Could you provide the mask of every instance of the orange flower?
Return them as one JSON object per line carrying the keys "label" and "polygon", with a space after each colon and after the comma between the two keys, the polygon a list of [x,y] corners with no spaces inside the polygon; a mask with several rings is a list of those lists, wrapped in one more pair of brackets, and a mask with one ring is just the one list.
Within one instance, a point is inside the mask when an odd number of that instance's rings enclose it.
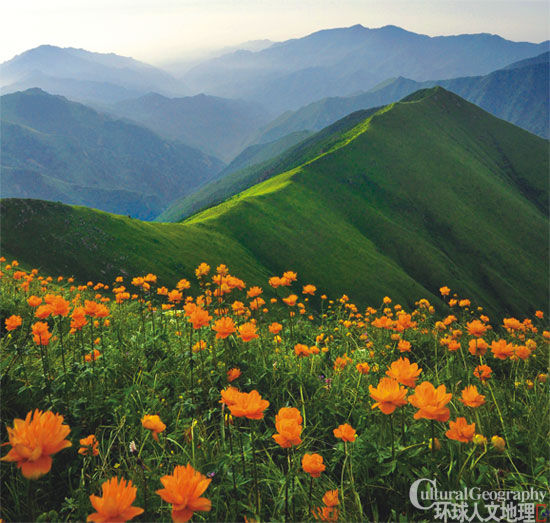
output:
{"label": "orange flower", "polygon": [[240,393],[237,395],[232,393],[231,400],[235,402],[228,404],[231,414],[236,417],[245,417],[249,419],[262,419],[264,416],[264,410],[269,406],[269,402],[267,400],[263,400],[261,396],[257,390],[254,390],[249,393]]}
{"label": "orange flower", "polygon": [[268,281],[269,285],[275,288],[279,287],[281,284],[281,280],[279,277],[275,276],[268,279],[270,280]]}
{"label": "orange flower", "polygon": [[163,476],[160,480],[165,488],[155,491],[164,500],[172,505],[172,519],[175,523],[182,522],[187,522],[193,515],[195,511],[204,511],[206,512],[211,510],[211,500],[201,496],[209,486],[211,479],[207,479],[204,475],[197,471],[189,463],[185,466],[177,465],[172,474]]}
{"label": "orange flower", "polygon": [[242,393],[232,386],[229,386],[228,388],[221,391],[221,398],[220,403],[222,403],[229,407],[231,405],[237,403],[239,395]]}
{"label": "orange flower", "polygon": [[543,311],[539,310],[538,309],[535,313],[535,316],[540,319],[543,319],[544,318],[544,314]]}
{"label": "orange flower", "polygon": [[204,262],[199,265],[195,271],[195,274],[197,278],[201,278],[203,276],[208,274],[210,270],[210,266]]}
{"label": "orange flower", "polygon": [[98,349],[94,349],[92,353],[86,354],[84,358],[85,358],[85,362],[87,362],[96,361],[101,355],[100,351]]}
{"label": "orange flower", "polygon": [[403,385],[410,387],[414,387],[421,371],[416,363],[411,364],[408,358],[400,358],[393,362],[386,372],[386,375],[396,380]]}
{"label": "orange flower", "polygon": [[326,491],[322,499],[323,503],[328,507],[334,507],[338,505],[339,505],[338,493],[338,489],[334,490]]}
{"label": "orange flower", "polygon": [[51,305],[47,304],[46,305],[42,305],[38,307],[35,313],[35,317],[36,317],[40,319],[45,319],[49,317],[52,311]]}
{"label": "orange flower", "polygon": [[277,334],[281,331],[283,327],[280,323],[274,322],[272,323],[271,323],[269,327],[269,331],[273,334]]}
{"label": "orange flower", "polygon": [[22,324],[22,319],[20,316],[16,315],[12,315],[5,320],[5,326],[7,331],[10,331],[14,330]]}
{"label": "orange flower", "polygon": [[478,339],[474,339],[470,340],[469,345],[469,352],[473,355],[479,355],[483,356],[486,352],[488,345],[486,341],[482,338],[476,338]]}
{"label": "orange flower", "polygon": [[31,307],[38,307],[42,302],[42,298],[32,295],[27,300],[28,305]]}
{"label": "orange flower", "polygon": [[366,363],[358,363],[356,366],[357,371],[361,374],[366,374],[370,371],[370,367],[368,363],[364,362]]}
{"label": "orange flower", "polygon": [[217,319],[212,327],[212,330],[216,331],[216,339],[224,339],[228,337],[228,336],[236,331],[234,322],[231,317],[224,316],[224,317]]}
{"label": "orange flower", "polygon": [[450,421],[449,425],[450,429],[446,432],[446,436],[450,439],[462,442],[467,443],[471,442],[474,436],[475,432],[475,423],[468,425],[466,420],[464,417],[460,417],[455,421]]}
{"label": "orange flower", "polygon": [[414,394],[407,399],[413,406],[419,409],[414,416],[415,420],[423,418],[444,422],[448,420],[450,415],[449,409],[445,407],[452,397],[452,393],[447,393],[445,385],[441,385],[436,388],[428,381],[422,383],[415,388]]}
{"label": "orange flower", "polygon": [[253,298],[258,296],[262,294],[263,291],[262,288],[258,287],[259,286],[256,286],[252,287],[248,290],[247,295],[248,298]]}
{"label": "orange flower", "polygon": [[287,297],[282,299],[282,301],[286,304],[290,306],[295,306],[298,299],[298,296],[293,294]]}
{"label": "orange flower", "polygon": [[492,369],[489,366],[485,365],[478,365],[474,370],[474,375],[480,379],[483,383],[488,379],[490,378],[492,373]]}
{"label": "orange flower", "polygon": [[289,448],[294,445],[299,445],[302,441],[300,437],[303,428],[296,418],[282,417],[277,414],[275,426],[278,432],[271,437],[283,448]]}
{"label": "orange flower", "polygon": [[93,521],[98,523],[119,522],[123,522],[128,521],[143,513],[144,509],[131,505],[135,501],[137,490],[133,485],[131,481],[126,482],[126,480],[121,478],[119,483],[118,477],[114,477],[102,484],[102,497],[90,495],[90,500],[96,512],[88,516],[87,521]]}
{"label": "orange flower", "polygon": [[439,289],[441,295],[444,296],[448,296],[450,292],[450,288],[446,286],[444,286]]}
{"label": "orange flower", "polygon": [[342,357],[337,357],[334,362],[333,366],[335,371],[340,371],[344,369],[348,364],[348,363],[352,361],[347,355],[347,353]]}
{"label": "orange flower", "polygon": [[514,345],[513,348],[514,348],[514,352],[513,359],[519,358],[523,360],[527,360],[531,353],[531,351],[527,346],[523,345]]}
{"label": "orange flower", "polygon": [[227,372],[227,377],[229,382],[231,382],[241,376],[241,372],[240,369],[236,368],[233,368],[228,371]]}
{"label": "orange flower", "polygon": [[330,522],[337,522],[339,513],[337,508],[333,507],[319,507],[312,509],[312,513],[315,519],[318,520]]}
{"label": "orange flower", "polygon": [[302,293],[305,294],[314,295],[317,289],[316,288],[314,285],[309,284],[304,286],[303,285],[303,289]]}
{"label": "orange flower", "polygon": [[153,438],[158,442],[158,434],[166,429],[166,425],[163,423],[158,415],[144,415],[141,421],[144,428],[153,431]]}
{"label": "orange flower", "polygon": [[472,336],[478,337],[482,337],[487,330],[489,328],[485,324],[478,320],[474,320],[466,324],[468,333]]}
{"label": "orange flower", "polygon": [[400,352],[410,352],[411,350],[411,343],[408,341],[404,340],[400,340],[398,343],[397,347]]}
{"label": "orange flower", "polygon": [[295,355],[299,357],[306,357],[311,355],[312,354],[308,346],[304,344],[296,344],[294,348]]}
{"label": "orange flower", "polygon": [[209,323],[212,318],[207,311],[200,307],[195,307],[189,316],[188,321],[192,323],[194,329],[198,329],[205,326],[209,324]]}
{"label": "orange flower", "polygon": [[311,477],[316,478],[320,477],[321,472],[325,471],[326,467],[323,462],[323,457],[318,454],[309,454],[305,453],[301,461],[304,472],[309,473]]}
{"label": "orange flower", "polygon": [[462,392],[462,396],[459,400],[465,405],[474,408],[481,406],[485,403],[485,396],[480,394],[479,393],[475,385],[468,385]]}
{"label": "orange flower", "polygon": [[407,404],[406,398],[407,390],[403,387],[399,385],[398,381],[392,378],[383,377],[380,381],[376,389],[371,384],[369,387],[370,396],[377,402],[372,405],[372,409],[379,407],[384,414],[392,414],[397,407]]}
{"label": "orange flower", "polygon": [[49,472],[52,465],[52,455],[65,448],[69,447],[73,444],[64,438],[69,434],[70,430],[69,426],[63,424],[64,419],[62,415],[55,414],[50,411],[43,412],[37,409],[27,414],[25,420],[15,419],[13,428],[8,427],[9,444],[13,447],[0,461],[16,462],[24,477],[31,479],[35,479]]}
{"label": "orange flower", "polygon": [[181,291],[182,290],[189,289],[190,287],[190,283],[189,281],[185,279],[182,279],[177,283],[176,288]]}
{"label": "orange flower", "polygon": [[183,293],[178,290],[175,289],[167,293],[168,298],[169,302],[178,303],[183,299]]}
{"label": "orange flower", "polygon": [[55,296],[50,304],[51,308],[51,314],[55,316],[62,316],[64,317],[68,315],[69,311],[69,302],[61,296]]}
{"label": "orange flower", "polygon": [[346,442],[354,442],[357,436],[355,430],[350,425],[346,423],[333,430],[334,436],[337,438],[341,439]]}
{"label": "orange flower", "polygon": [[93,456],[97,456],[99,454],[98,445],[99,444],[95,436],[93,434],[79,440],[81,446],[78,453],[84,455],[89,455],[91,451]]}
{"label": "orange flower", "polygon": [[297,273],[296,273],[292,271],[287,271],[283,273],[283,275],[282,279],[283,279],[290,283],[297,280]]}
{"label": "orange flower", "polygon": [[239,334],[242,340],[246,342],[250,341],[256,338],[258,338],[258,334],[256,332],[256,328],[255,324],[251,322],[246,322],[248,323],[243,324],[238,328]]}
{"label": "orange flower", "polygon": [[71,321],[70,325],[72,329],[81,330],[87,323],[85,309],[82,307],[75,307],[71,315]]}
{"label": "orange flower", "polygon": [[491,442],[494,448],[501,452],[503,452],[506,445],[505,440],[501,437],[496,435],[491,438]]}
{"label": "orange flower", "polygon": [[33,335],[33,340],[37,345],[41,345],[48,346],[49,342],[52,335],[48,329],[48,324],[44,322],[36,322],[31,327]]}

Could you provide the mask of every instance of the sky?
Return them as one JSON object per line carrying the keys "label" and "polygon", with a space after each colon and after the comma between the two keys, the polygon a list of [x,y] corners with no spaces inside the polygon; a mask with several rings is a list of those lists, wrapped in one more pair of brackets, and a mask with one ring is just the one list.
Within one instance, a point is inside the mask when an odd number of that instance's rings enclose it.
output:
{"label": "sky", "polygon": [[257,39],[283,40],[304,36],[320,29],[361,24],[367,27],[379,27],[390,24],[430,36],[481,32],[497,34],[510,40],[537,42],[550,39],[550,3],[546,0],[1,0],[0,5],[0,63],[26,50],[43,44],[82,48],[97,52],[113,52],[160,66],[183,59],[200,57],[204,52]]}

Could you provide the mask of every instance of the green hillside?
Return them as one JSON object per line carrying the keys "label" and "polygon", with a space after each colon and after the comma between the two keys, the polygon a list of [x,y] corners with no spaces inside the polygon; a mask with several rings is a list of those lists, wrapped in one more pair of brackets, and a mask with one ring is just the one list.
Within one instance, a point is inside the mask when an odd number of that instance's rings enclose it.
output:
{"label": "green hillside", "polygon": [[2,154],[1,159],[2,181],[1,193],[3,197],[39,198],[87,206],[146,219],[153,219],[174,200],[213,178],[224,167],[220,161],[186,145],[165,140],[145,128],[97,112],[83,105],[71,102],[61,96],[53,96],[39,89],[28,90],[0,97],[1,109]]}
{"label": "green hillside", "polygon": [[[331,148],[339,139],[340,134],[352,128],[379,109],[375,108],[365,111],[358,111],[344,118],[277,155],[276,150],[288,143],[288,138],[302,133],[294,133],[270,144],[265,144],[251,153],[250,148],[246,150],[218,175],[216,179],[188,195],[177,200],[160,215],[156,221],[168,221],[173,222],[180,221],[204,209],[220,203],[244,190],[273,176],[299,166]],[[233,172],[232,168],[241,161],[245,164],[254,158],[261,163],[247,165]],[[262,162],[262,153],[268,158]]]}
{"label": "green hillside", "polygon": [[82,278],[105,279],[121,272],[155,272],[169,283],[189,274],[197,262],[224,263],[251,283],[290,268],[300,273],[300,283],[315,281],[321,290],[334,296],[346,289],[359,304],[376,304],[387,294],[404,303],[422,296],[435,301],[439,286],[446,284],[487,307],[491,313],[524,313],[546,305],[548,293],[547,232],[548,202],[548,142],[494,117],[442,88],[433,88],[382,109],[332,136],[331,145],[302,165],[260,183],[242,193],[179,224],[146,223],[84,209],[30,201],[10,200],[2,202],[2,251],[51,273],[71,272]]}

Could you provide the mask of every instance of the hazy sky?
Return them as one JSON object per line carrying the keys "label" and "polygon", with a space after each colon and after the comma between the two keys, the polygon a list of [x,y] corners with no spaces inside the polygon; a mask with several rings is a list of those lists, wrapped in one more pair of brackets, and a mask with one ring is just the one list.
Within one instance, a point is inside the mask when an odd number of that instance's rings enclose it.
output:
{"label": "hazy sky", "polygon": [[159,64],[203,50],[232,45],[249,40],[266,38],[277,41],[302,36],[323,28],[349,26],[359,23],[368,27],[378,27],[389,24],[397,25],[412,31],[432,35],[486,32],[495,33],[512,40],[539,42],[550,38],[549,2],[545,0],[288,0],[0,0],[0,63],[28,49],[43,44],[77,47],[99,52],[113,52],[149,62]]}

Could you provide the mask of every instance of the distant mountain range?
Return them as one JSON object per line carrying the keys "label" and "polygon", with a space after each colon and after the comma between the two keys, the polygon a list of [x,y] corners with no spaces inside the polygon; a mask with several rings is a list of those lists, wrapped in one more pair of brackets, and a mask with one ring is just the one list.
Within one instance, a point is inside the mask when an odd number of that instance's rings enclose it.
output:
{"label": "distant mountain range", "polygon": [[214,266],[222,262],[250,284],[265,283],[265,278],[291,268],[299,273],[299,284],[314,282],[321,291],[334,297],[349,289],[351,299],[360,305],[379,303],[386,293],[405,306],[422,296],[438,304],[440,286],[444,284],[484,306],[489,314],[527,314],[548,304],[548,142],[490,114],[441,87],[416,92],[394,105],[351,115],[328,130],[300,153],[304,162],[178,224],[145,223],[79,207],[29,200],[3,200],[1,214],[2,233],[0,239],[3,254],[52,274],[75,274],[80,280],[107,281],[120,274],[156,273],[163,284],[172,285],[181,277],[191,277],[197,264],[204,261]]}
{"label": "distant mountain range", "polygon": [[175,139],[226,161],[231,161],[249,142],[258,129],[269,121],[271,114],[255,103],[209,96],[203,94],[185,98],[168,98],[155,93],[149,93],[143,97],[122,101],[106,109],[115,114],[129,118],[151,129],[163,137]]}
{"label": "distant mountain range", "polygon": [[280,116],[263,129],[255,141],[261,143],[277,140],[290,133],[307,130],[314,131],[321,129],[354,111],[392,103],[419,89],[440,85],[474,103],[496,116],[511,122],[540,136],[548,138],[550,134],[549,128],[550,110],[549,104],[550,52],[545,52],[535,57],[513,63],[502,69],[483,76],[469,77],[419,82],[401,77],[384,82],[367,92],[348,97],[325,98],[294,111],[289,111]]}
{"label": "distant mountain range", "polygon": [[0,65],[0,78],[3,94],[39,87],[53,94],[59,94],[76,101],[102,103],[110,103],[137,96],[153,91],[170,95],[182,95],[188,92],[183,84],[164,71],[133,59],[113,54],[102,54],[79,49],[43,45],[16,56]]}
{"label": "distant mountain range", "polygon": [[127,214],[144,219],[153,219],[174,200],[213,178],[225,166],[219,160],[180,143],[163,139],[149,130],[126,121],[118,120],[60,96],[50,95],[38,88],[0,97],[2,149],[0,166],[2,197],[32,197],[88,206],[116,213]]}
{"label": "distant mountain range", "polygon": [[358,25],[348,28],[323,30],[304,37],[274,44],[267,48],[256,52],[242,50],[209,60],[194,67],[184,75],[183,80],[192,90],[229,98],[236,97],[255,101],[277,112],[293,109],[328,96],[348,96],[361,91],[365,91],[390,78],[402,76],[419,82],[428,80],[487,74],[511,63],[538,55],[548,50],[548,42],[538,44],[508,41],[496,35],[482,34],[431,37],[410,32],[394,26],[372,29]]}

